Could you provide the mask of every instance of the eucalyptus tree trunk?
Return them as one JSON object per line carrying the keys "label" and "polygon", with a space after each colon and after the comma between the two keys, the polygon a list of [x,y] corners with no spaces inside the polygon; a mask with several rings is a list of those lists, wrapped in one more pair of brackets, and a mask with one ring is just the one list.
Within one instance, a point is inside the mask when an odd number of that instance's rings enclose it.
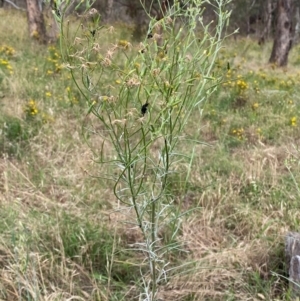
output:
{"label": "eucalyptus tree trunk", "polygon": [[259,45],[261,45],[265,43],[269,38],[271,32],[272,24],[273,6],[272,0],[267,0],[265,4],[264,23],[264,28],[261,35],[259,39]]}
{"label": "eucalyptus tree trunk", "polygon": [[286,66],[288,62],[288,55],[290,50],[292,46],[293,38],[293,27],[292,22],[294,6],[294,0],[278,0],[277,5],[277,10],[276,29],[271,57],[270,56],[269,62],[277,65],[278,66]]}
{"label": "eucalyptus tree trunk", "polygon": [[41,43],[46,43],[47,40],[46,35],[46,30],[42,12],[39,6],[39,0],[28,0],[26,1],[27,5],[27,10],[28,24],[30,37],[40,42]]}
{"label": "eucalyptus tree trunk", "polygon": [[300,33],[300,8],[299,5],[296,9],[295,18],[296,23],[295,28],[295,32],[294,41],[295,43],[299,43]]}
{"label": "eucalyptus tree trunk", "polygon": [[110,20],[111,15],[114,2],[114,0],[107,0],[106,11],[106,16],[107,20]]}

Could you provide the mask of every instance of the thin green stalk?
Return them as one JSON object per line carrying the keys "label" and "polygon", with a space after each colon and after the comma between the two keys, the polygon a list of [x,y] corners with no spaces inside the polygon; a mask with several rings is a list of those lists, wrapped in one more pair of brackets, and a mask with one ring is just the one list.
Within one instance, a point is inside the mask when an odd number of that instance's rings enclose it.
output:
{"label": "thin green stalk", "polygon": [[[155,253],[156,245],[156,201],[152,201],[151,206],[152,207],[151,210],[152,215],[151,218],[151,250],[154,250]],[[156,265],[155,258],[150,258],[151,267],[152,287],[151,301],[154,301],[155,299],[155,293],[157,290],[157,284]],[[151,256],[153,255],[149,254],[150,257],[153,257]]]}

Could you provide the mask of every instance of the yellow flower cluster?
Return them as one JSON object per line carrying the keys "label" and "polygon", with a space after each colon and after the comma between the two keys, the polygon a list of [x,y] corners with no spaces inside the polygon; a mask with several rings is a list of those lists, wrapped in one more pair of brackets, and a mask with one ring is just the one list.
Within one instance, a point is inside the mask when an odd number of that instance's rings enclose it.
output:
{"label": "yellow flower cluster", "polygon": [[38,31],[34,30],[31,34],[31,38],[32,37],[37,40],[38,40],[40,36]]}
{"label": "yellow flower cluster", "polygon": [[237,84],[236,82],[238,88],[241,90],[244,90],[248,88],[248,84],[243,80],[239,80],[241,79],[237,80]]}
{"label": "yellow flower cluster", "polygon": [[287,81],[281,80],[279,83],[279,88],[291,88],[294,84],[295,83],[291,80],[285,80]]}
{"label": "yellow flower cluster", "polygon": [[128,49],[131,45],[128,41],[124,40],[120,40],[119,39],[118,46],[123,48],[124,49]]}
{"label": "yellow flower cluster", "polygon": [[256,93],[259,94],[260,92],[259,85],[257,80],[254,80],[253,84],[253,88]]}
{"label": "yellow flower cluster", "polygon": [[244,137],[244,129],[242,128],[236,128],[238,129],[233,129],[231,133],[232,135],[236,137],[240,140],[242,140]]}
{"label": "yellow flower cluster", "polygon": [[230,69],[229,69],[226,74],[226,82],[223,83],[223,87],[226,87],[233,88],[236,94],[237,91],[240,95],[241,94],[247,89],[248,89],[248,85],[246,81],[244,79],[243,80],[241,75],[236,75],[233,73],[235,72]]}
{"label": "yellow flower cluster", "polygon": [[223,84],[224,87],[229,86],[227,87],[237,88],[239,92],[240,93],[247,89],[248,87],[248,85],[245,80],[243,80],[241,75],[235,75],[233,70],[229,69],[226,74],[226,79],[228,80],[224,83]]}
{"label": "yellow flower cluster", "polygon": [[27,116],[28,117],[32,117],[38,114],[38,111],[37,106],[35,101],[31,99],[32,100],[29,100],[24,109],[24,111]]}
{"label": "yellow flower cluster", "polygon": [[3,67],[9,71],[11,75],[13,73],[13,69],[8,60],[2,59],[0,57],[0,68]]}
{"label": "yellow flower cluster", "polygon": [[9,61],[9,57],[11,57],[15,54],[15,50],[11,47],[6,45],[2,45],[4,46],[0,46],[0,68],[2,67],[7,70],[8,70],[11,75],[13,73],[13,69]]}
{"label": "yellow flower cluster", "polygon": [[291,126],[295,127],[297,124],[297,119],[295,116],[291,118],[290,121]]}
{"label": "yellow flower cluster", "polygon": [[262,80],[263,78],[263,80],[267,78],[267,75],[265,73],[261,72],[259,72],[258,75]]}
{"label": "yellow flower cluster", "polygon": [[262,138],[263,136],[262,137],[262,132],[261,128],[257,128],[256,132],[259,137]]}
{"label": "yellow flower cluster", "polygon": [[79,99],[74,95],[73,94],[70,87],[68,85],[65,90],[66,92],[66,98],[65,96],[66,102],[67,102],[72,105],[78,104],[79,103]]}
{"label": "yellow flower cluster", "polygon": [[12,56],[15,54],[15,50],[12,47],[5,45],[1,46],[0,47],[0,54],[3,55],[8,56]]}
{"label": "yellow flower cluster", "polygon": [[48,49],[49,53],[49,57],[47,57],[47,60],[50,64],[50,68],[46,71],[47,75],[51,75],[54,73],[58,73],[60,72],[62,68],[62,64],[60,63],[61,59],[61,57],[57,50],[54,46],[50,46]]}

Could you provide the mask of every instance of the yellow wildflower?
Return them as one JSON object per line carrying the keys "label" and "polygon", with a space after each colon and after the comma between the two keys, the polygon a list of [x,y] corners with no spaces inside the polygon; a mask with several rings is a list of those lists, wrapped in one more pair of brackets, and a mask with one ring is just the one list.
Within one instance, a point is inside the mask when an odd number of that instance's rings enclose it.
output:
{"label": "yellow wildflower", "polygon": [[35,101],[31,99],[32,100],[29,100],[25,107],[24,112],[29,116],[35,116],[38,112],[37,106]]}
{"label": "yellow wildflower", "polygon": [[119,40],[118,45],[120,47],[125,48],[123,49],[128,49],[131,45],[128,41],[124,40]]}
{"label": "yellow wildflower", "polygon": [[291,126],[296,126],[297,124],[297,118],[296,117],[292,117],[290,120]]}
{"label": "yellow wildflower", "polygon": [[244,90],[248,88],[248,87],[247,83],[243,80],[238,80],[237,83],[237,87],[238,85],[239,89]]}

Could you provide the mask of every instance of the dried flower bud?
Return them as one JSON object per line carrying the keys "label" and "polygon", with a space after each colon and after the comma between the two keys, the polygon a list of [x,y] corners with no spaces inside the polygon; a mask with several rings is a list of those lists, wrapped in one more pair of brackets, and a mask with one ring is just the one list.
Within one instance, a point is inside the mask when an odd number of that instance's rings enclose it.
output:
{"label": "dried flower bud", "polygon": [[100,52],[101,48],[99,44],[98,43],[94,43],[94,45],[92,49],[96,52]]}
{"label": "dried flower bud", "polygon": [[153,36],[153,40],[157,42],[161,41],[162,37],[162,35],[160,34],[155,33]]}
{"label": "dried flower bud", "polygon": [[113,121],[112,122],[113,125],[118,124],[122,125],[123,127],[126,123],[127,119],[116,119]]}
{"label": "dried flower bud", "polygon": [[109,67],[111,64],[112,63],[110,59],[106,57],[107,58],[104,58],[101,64],[105,67]]}
{"label": "dried flower bud", "polygon": [[120,40],[118,43],[118,46],[123,48],[126,49],[130,48],[132,46],[131,43],[127,42],[129,41],[124,40]]}
{"label": "dried flower bud", "polygon": [[136,78],[132,78],[128,80],[127,79],[126,85],[131,88],[132,87],[139,86],[140,84],[140,80],[139,82]]}
{"label": "dried flower bud", "polygon": [[110,26],[107,30],[108,32],[112,34],[112,32],[113,34],[115,30],[113,26]]}
{"label": "dried flower bud", "polygon": [[89,17],[87,18],[92,17],[96,15],[99,15],[99,11],[98,13],[97,9],[93,8],[91,9],[86,13],[86,17]]}
{"label": "dried flower bud", "polygon": [[167,25],[168,24],[172,24],[173,23],[173,19],[171,17],[167,17],[166,20]]}
{"label": "dried flower bud", "polygon": [[158,68],[156,68],[152,70],[152,75],[154,76],[158,76],[159,75],[161,70]]}

